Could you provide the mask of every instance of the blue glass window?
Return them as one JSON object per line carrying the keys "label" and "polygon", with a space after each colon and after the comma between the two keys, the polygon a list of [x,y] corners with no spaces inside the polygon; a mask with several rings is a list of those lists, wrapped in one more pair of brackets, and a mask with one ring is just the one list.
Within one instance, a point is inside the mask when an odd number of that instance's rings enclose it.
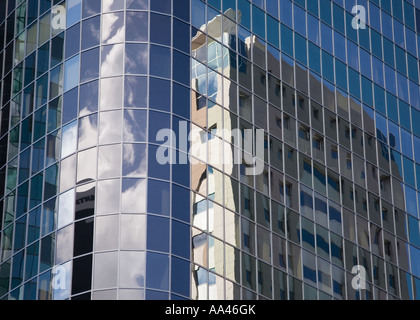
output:
{"label": "blue glass window", "polygon": [[206,21],[205,16],[205,4],[200,0],[192,0],[191,3],[191,23],[195,28],[199,29],[204,25]]}
{"label": "blue glass window", "polygon": [[371,57],[369,53],[362,49],[360,49],[360,69],[363,75],[370,79],[371,79]]}
{"label": "blue glass window", "polygon": [[359,99],[360,99],[360,81],[359,74],[355,71],[353,69],[349,68],[349,89],[350,93]]}
{"label": "blue glass window", "polygon": [[329,0],[320,0],[320,17],[322,21],[330,25],[331,25],[331,18],[332,20],[331,13],[331,1]]}
{"label": "blue glass window", "polygon": [[306,36],[306,13],[303,9],[296,5],[294,5],[294,30],[305,36]]}
{"label": "blue glass window", "polygon": [[358,71],[359,71],[359,51],[357,45],[352,42],[347,40],[347,52],[348,62],[349,66]]}
{"label": "blue glass window", "polygon": [[323,75],[324,77],[332,82],[334,82],[334,63],[333,56],[332,56],[324,51],[322,51],[322,59],[323,71]]}
{"label": "blue glass window", "polygon": [[68,28],[77,22],[80,21],[81,17],[81,0],[67,0],[67,7],[66,14],[67,12],[66,20],[66,24],[67,28]]}
{"label": "blue glass window", "polygon": [[267,41],[271,44],[277,48],[279,48],[279,25],[278,21],[269,16],[267,16]]}
{"label": "blue glass window", "polygon": [[344,17],[344,10],[339,6],[335,4],[333,4],[333,20],[334,28],[340,32],[340,33],[345,34]]}
{"label": "blue glass window", "polygon": [[153,288],[163,290],[169,290],[169,259],[168,255],[161,254],[149,252],[148,251],[146,259],[146,286],[149,288]]}
{"label": "blue glass window", "polygon": [[400,100],[399,103],[399,110],[400,122],[401,126],[407,129],[407,130],[411,130],[411,125],[410,120],[411,118],[410,113],[410,109],[409,105],[405,103]]}
{"label": "blue glass window", "polygon": [[386,89],[395,95],[396,95],[396,86],[395,77],[395,73],[394,69],[390,68],[389,66],[385,65],[385,71]]}
{"label": "blue glass window", "polygon": [[170,187],[169,183],[153,180],[148,180],[148,212],[166,216],[169,216],[170,210]]}
{"label": "blue glass window", "polygon": [[373,30],[371,30],[371,34],[372,50],[373,55],[374,55],[380,59],[382,59],[382,39],[381,35],[377,32]]}
{"label": "blue glass window", "polygon": [[282,23],[281,28],[281,44],[282,50],[291,56],[293,56],[293,31],[284,25]]}
{"label": "blue glass window", "polygon": [[126,33],[126,41],[147,41],[148,37],[148,29],[149,25],[148,20],[148,12],[132,12],[128,11],[126,15],[126,29],[130,31]]}
{"label": "blue glass window", "polygon": [[[171,18],[168,16],[152,13],[150,15],[150,41],[158,44],[169,45],[171,44]],[[152,3],[158,3],[161,1],[152,1]]]}
{"label": "blue glass window", "polygon": [[150,74],[161,77],[170,78],[171,70],[170,66],[171,64],[171,56],[169,48],[153,45],[151,45],[150,50]]}
{"label": "blue glass window", "polygon": [[[165,147],[164,149],[160,150],[158,146],[153,145],[149,145],[149,154],[148,173],[149,177],[167,180],[171,179],[170,178],[170,161],[166,161],[167,157],[171,157],[170,151]],[[158,156],[160,156],[160,152],[162,152],[165,151],[164,158],[165,156],[164,162],[168,162],[163,164],[158,161]]]}
{"label": "blue glass window", "polygon": [[323,23],[321,23],[321,36],[322,48],[332,54],[333,52],[333,47],[332,34],[332,30],[330,27]]}
{"label": "blue glass window", "polygon": [[174,6],[173,8],[173,12],[174,16],[175,16],[186,21],[190,21],[190,15],[189,0],[178,0]]}
{"label": "blue glass window", "polygon": [[397,72],[397,84],[398,94],[399,98],[407,102],[409,102],[408,84],[407,79],[406,77],[401,74]]}
{"label": "blue glass window", "polygon": [[392,17],[383,11],[382,12],[382,32],[387,38],[391,40],[393,39],[392,24]]}
{"label": "blue glass window", "polygon": [[320,45],[320,41],[319,20],[318,20],[311,15],[307,15],[308,23],[308,39],[315,43],[315,44]]}
{"label": "blue glass window", "polygon": [[362,77],[362,99],[364,103],[370,106],[373,106],[373,101],[372,86],[372,82],[368,79],[364,77]]}
{"label": "blue glass window", "polygon": [[280,21],[288,26],[292,28],[293,27],[292,20],[293,17],[292,12],[292,5],[291,1],[287,0],[281,0],[280,3]]}
{"label": "blue glass window", "polygon": [[149,107],[151,108],[169,112],[171,108],[170,107],[170,82],[165,80],[151,77],[149,81],[150,94],[149,97]]}
{"label": "blue glass window", "polygon": [[147,249],[152,250],[164,252],[169,252],[169,237],[170,233],[169,224],[169,219],[162,217],[158,217],[151,215],[147,215]]}
{"label": "blue glass window", "polygon": [[[404,180],[406,183],[414,188],[415,186],[414,164],[413,161],[412,161],[406,157],[403,157],[404,175]],[[415,194],[414,196],[414,201],[415,199]],[[418,210],[414,211],[417,212],[417,211]]]}
{"label": "blue glass window", "polygon": [[344,62],[346,62],[346,55],[345,38],[339,33],[335,31],[334,34],[334,53],[336,57],[340,59]]}
{"label": "blue glass window", "polygon": [[79,55],[76,55],[76,56],[70,59],[65,62],[64,81],[64,91],[66,91],[70,90],[78,85],[79,81],[80,63]]}
{"label": "blue glass window", "polygon": [[190,293],[190,276],[189,267],[190,263],[182,259],[176,257],[172,257],[171,266],[171,291],[175,292],[182,295],[186,297],[190,296],[189,291]]}
{"label": "blue glass window", "polygon": [[246,0],[238,0],[238,11],[241,12],[241,17],[239,21],[238,22],[243,26],[249,29],[251,29],[251,22],[250,3]]}
{"label": "blue glass window", "polygon": [[412,246],[410,246],[411,264],[412,272],[415,276],[420,278],[420,251],[419,249]]}
{"label": "blue glass window", "polygon": [[307,10],[315,16],[319,17],[318,16],[318,12],[319,0],[315,0],[311,1],[307,1]]}
{"label": "blue glass window", "polygon": [[253,22],[252,30],[253,32],[262,38],[265,39],[265,25],[266,27],[265,18],[265,14],[262,10],[255,6],[253,6],[252,11],[252,24]]}
{"label": "blue glass window", "polygon": [[308,45],[309,53],[309,65],[311,69],[320,74],[321,74],[320,54],[320,48],[315,45],[311,42],[310,41]]}
{"label": "blue glass window", "polygon": [[305,65],[307,65],[307,54],[306,39],[299,35],[300,34],[295,33],[295,58],[300,62]]}
{"label": "blue glass window", "polygon": [[154,0],[150,1],[150,9],[154,11],[170,14],[171,12],[171,2],[172,1],[168,0],[152,1]]}
{"label": "blue glass window", "polygon": [[191,241],[190,232],[190,228],[188,225],[175,220],[172,220],[172,253],[181,257],[188,259],[190,259],[190,245]]}

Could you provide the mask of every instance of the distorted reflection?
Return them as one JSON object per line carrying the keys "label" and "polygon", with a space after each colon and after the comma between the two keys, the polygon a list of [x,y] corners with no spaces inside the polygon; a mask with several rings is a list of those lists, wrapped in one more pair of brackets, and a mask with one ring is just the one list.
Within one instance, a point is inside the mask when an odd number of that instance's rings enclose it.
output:
{"label": "distorted reflection", "polygon": [[122,132],[121,131],[122,113],[119,109],[118,111],[102,112],[100,114],[100,119],[99,142],[100,144],[113,143],[117,143],[121,141]]}
{"label": "distorted reflection", "polygon": [[[148,12],[142,12],[128,11],[126,14],[126,28],[130,31],[126,33],[126,41],[147,41],[148,37],[148,29],[149,25],[148,20]],[[127,8],[129,8],[129,4],[127,2]]]}
{"label": "distorted reflection", "polygon": [[73,121],[73,122],[63,127],[63,137],[61,149],[61,158],[64,158],[71,154],[75,152],[77,148],[77,121]]}
{"label": "distorted reflection", "polygon": [[97,114],[93,114],[93,115],[82,118],[79,121],[79,133],[78,150],[83,149],[91,147],[97,144],[97,139],[98,135],[97,131],[98,121],[98,116]]}
{"label": "distorted reflection", "polygon": [[63,194],[59,197],[59,204],[58,217],[57,228],[59,229],[73,222],[74,218],[75,198],[75,190],[73,189]]}
{"label": "distorted reflection", "polygon": [[115,45],[103,46],[101,54],[101,77],[116,76],[123,74],[123,64],[124,58],[123,60],[124,44],[117,44]]}
{"label": "distorted reflection", "polygon": [[101,80],[101,87],[100,110],[106,110],[117,109],[121,108],[122,104],[122,98],[124,90],[123,89],[123,77],[117,77],[115,78],[109,78]]}
{"label": "distorted reflection", "polygon": [[99,147],[98,171],[98,177],[99,179],[116,177],[121,175],[121,145],[110,145],[108,146],[103,146]]}
{"label": "distorted reflection", "polygon": [[119,242],[119,215],[112,215],[110,216],[105,216],[97,217],[95,223],[96,228],[95,231],[95,243],[94,241],[95,250],[100,251],[117,249]]}
{"label": "distorted reflection", "polygon": [[62,160],[60,170],[60,192],[66,191],[67,190],[71,188],[75,185],[76,175],[76,155],[74,155]]}
{"label": "distorted reflection", "polygon": [[94,257],[94,265],[93,288],[95,289],[99,289],[115,287],[117,286],[118,268],[118,252],[111,252],[107,253],[96,254]]}
{"label": "distorted reflection", "polygon": [[143,108],[147,106],[147,99],[148,85],[146,77],[137,77],[131,76],[129,77],[125,77],[125,87],[124,106],[128,108]]}
{"label": "distorted reflection", "polygon": [[97,148],[94,148],[78,153],[77,176],[77,184],[82,183],[87,181],[96,179],[97,163]]}
{"label": "distorted reflection", "polygon": [[124,114],[124,141],[133,142],[144,142],[146,138],[147,122],[147,110],[126,110]]}
{"label": "distorted reflection", "polygon": [[79,55],[76,55],[76,56],[66,61],[64,67],[64,91],[67,91],[74,88],[78,85],[79,81],[80,69],[80,59]]}
{"label": "distorted reflection", "polygon": [[126,250],[146,250],[146,215],[127,215],[125,214],[121,216],[120,239],[120,245],[121,249]]}
{"label": "distorted reflection", "polygon": [[111,13],[102,15],[102,44],[108,44],[115,43],[124,41],[125,34],[124,15],[122,11],[117,13]]}
{"label": "distorted reflection", "polygon": [[144,287],[145,283],[145,271],[146,267],[145,262],[145,252],[138,252],[122,251],[119,255],[119,287],[124,288],[139,288]]}
{"label": "distorted reflection", "polygon": [[98,100],[99,86],[98,81],[93,81],[88,83],[81,86],[80,89],[79,113],[79,116],[84,116],[89,114],[98,110]]}
{"label": "distorted reflection", "polygon": [[146,144],[124,144],[123,149],[123,160],[122,175],[126,177],[141,177],[146,175],[146,160],[147,162],[146,153]]}
{"label": "distorted reflection", "polygon": [[143,179],[123,179],[121,196],[122,206],[122,213],[146,213],[146,195],[147,181]]}
{"label": "distorted reflection", "polygon": [[57,235],[56,250],[56,264],[61,264],[65,262],[70,260],[73,256],[73,251],[74,229],[74,225],[70,225],[58,231]]}
{"label": "distorted reflection", "polygon": [[75,215],[75,219],[77,220],[92,216],[94,215],[95,209],[95,183],[91,183],[76,188],[76,196]]}
{"label": "distorted reflection", "polygon": [[120,204],[120,191],[121,189],[120,180],[107,180],[98,182],[97,201],[97,214],[108,214],[112,213],[119,212]]}
{"label": "distorted reflection", "polygon": [[127,43],[125,49],[125,72],[128,74],[146,74],[148,69],[148,44],[135,44]]}

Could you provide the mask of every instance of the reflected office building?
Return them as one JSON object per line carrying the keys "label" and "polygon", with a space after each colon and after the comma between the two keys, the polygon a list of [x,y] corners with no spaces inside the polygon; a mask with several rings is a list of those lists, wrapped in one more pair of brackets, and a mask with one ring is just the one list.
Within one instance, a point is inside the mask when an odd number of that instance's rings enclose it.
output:
{"label": "reflected office building", "polygon": [[[321,300],[420,299],[420,93],[419,89],[420,11],[411,0],[357,1],[366,8],[366,28],[352,28],[354,1],[328,0],[75,0],[57,1],[43,0],[0,1],[0,300],[226,299]],[[247,130],[264,133],[250,151],[244,140]],[[355,265],[365,270],[365,288],[354,287]]]}

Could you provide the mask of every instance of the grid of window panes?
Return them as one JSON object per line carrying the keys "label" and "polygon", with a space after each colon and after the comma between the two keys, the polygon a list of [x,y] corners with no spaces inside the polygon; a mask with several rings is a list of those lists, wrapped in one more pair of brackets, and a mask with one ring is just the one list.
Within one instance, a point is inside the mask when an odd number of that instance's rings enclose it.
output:
{"label": "grid of window panes", "polygon": [[[1,142],[1,218],[0,299],[145,299],[189,298],[189,268],[190,248],[188,166],[159,166],[155,157],[160,141],[147,145],[147,136],[154,137],[160,128],[171,128],[170,101],[175,100],[174,111],[180,108],[179,115],[188,118],[189,100],[189,76],[182,68],[189,70],[189,35],[188,29],[189,1],[179,1],[179,6],[172,8],[172,1],[150,2],[146,0],[73,0],[61,1],[39,0],[0,1],[0,54],[2,83]],[[179,36],[172,40],[172,19],[177,32],[184,32],[185,42]],[[172,42],[183,52],[171,50]],[[172,54],[176,67],[171,72]],[[177,83],[172,86],[172,74]]]}
{"label": "grid of window panes", "polygon": [[[207,0],[101,0],[0,0],[0,72],[2,79],[1,146],[1,217],[0,296],[4,299],[168,298],[321,299],[414,299],[420,296],[420,247],[418,198],[420,167],[418,56],[420,5],[411,1],[358,1],[365,8],[368,19],[366,29],[352,29],[354,1],[306,0]],[[162,142],[156,138],[160,129],[170,128],[180,134],[186,120],[192,130],[201,131],[200,142],[210,152],[190,165],[159,165],[155,157]],[[248,177],[245,165],[227,164],[232,152],[236,152],[232,137],[224,135],[224,130],[259,128],[265,131],[264,173]],[[357,292],[352,287],[352,267],[359,264],[367,269],[368,289]],[[61,266],[67,276],[66,290],[51,288],[55,266]],[[65,31],[50,27],[60,5],[65,6]],[[178,160],[184,159],[186,147],[180,139],[175,154]],[[222,145],[223,153],[211,152]]]}
{"label": "grid of window panes", "polygon": [[[206,141],[209,154],[191,167],[193,243],[192,252],[192,298],[332,299],[418,299],[420,295],[420,251],[418,195],[420,172],[420,132],[416,125],[420,119],[418,52],[420,4],[413,1],[395,1],[265,0],[191,0],[192,95],[191,112],[192,129],[198,128],[208,132]],[[257,128],[265,130],[265,169],[263,175],[245,176],[245,166],[211,164],[212,148],[219,144],[234,143],[219,130]],[[368,290],[357,291],[352,288],[352,269],[357,264],[367,268]],[[366,28],[357,30],[352,27],[354,5],[364,6],[366,13]]]}

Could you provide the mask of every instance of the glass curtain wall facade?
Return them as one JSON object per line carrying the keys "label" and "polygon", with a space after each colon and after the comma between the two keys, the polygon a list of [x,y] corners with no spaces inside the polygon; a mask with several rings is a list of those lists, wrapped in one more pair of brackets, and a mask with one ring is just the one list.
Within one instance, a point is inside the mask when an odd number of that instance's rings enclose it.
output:
{"label": "glass curtain wall facade", "polygon": [[[1,80],[0,175],[0,299],[420,299],[420,126],[419,58],[420,52],[420,2],[410,0],[129,0],[0,0],[0,74]],[[255,160],[264,168],[260,174],[244,161],[237,163],[231,159],[246,149],[232,132],[244,133],[246,129],[264,132],[263,157]],[[352,268],[358,264],[366,269],[366,289],[354,290]],[[354,28],[354,5],[365,8],[366,28]],[[188,139],[189,132],[198,132],[199,139]],[[172,130],[173,135],[162,135],[162,129]],[[162,165],[162,157],[171,160]]]}

